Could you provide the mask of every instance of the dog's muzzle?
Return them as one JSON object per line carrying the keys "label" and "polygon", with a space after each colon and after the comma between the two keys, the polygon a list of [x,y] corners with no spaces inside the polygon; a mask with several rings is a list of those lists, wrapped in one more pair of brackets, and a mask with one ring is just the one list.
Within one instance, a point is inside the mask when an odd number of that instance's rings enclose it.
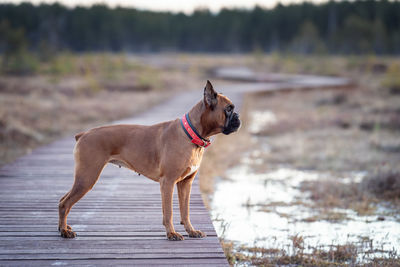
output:
{"label": "dog's muzzle", "polygon": [[228,122],[227,123],[224,127],[223,131],[221,132],[226,135],[227,135],[236,131],[240,128],[241,122],[239,118],[239,114],[235,112],[236,113],[232,113],[232,115],[228,118]]}

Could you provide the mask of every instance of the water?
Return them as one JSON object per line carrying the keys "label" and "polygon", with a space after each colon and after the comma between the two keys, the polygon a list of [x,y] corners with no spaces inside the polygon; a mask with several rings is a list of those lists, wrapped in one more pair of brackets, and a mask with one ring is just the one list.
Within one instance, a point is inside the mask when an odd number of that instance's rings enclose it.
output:
{"label": "water", "polygon": [[[268,153],[268,148],[266,144],[262,151],[255,151],[243,158],[240,164],[226,173],[226,178],[217,180],[214,194],[211,203],[212,215],[215,227],[219,236],[238,245],[255,246],[269,248],[289,249],[291,242],[290,237],[296,235],[304,237],[306,245],[314,247],[354,243],[367,242],[368,246],[365,250],[373,248],[382,250],[384,255],[389,251],[393,251],[400,247],[400,215],[385,215],[385,221],[378,220],[378,215],[360,216],[354,211],[349,209],[332,209],[333,212],[342,214],[345,218],[333,222],[325,220],[308,221],[304,219],[318,215],[319,211],[312,207],[312,203],[307,193],[300,191],[301,182],[323,179],[335,179],[343,184],[361,182],[366,173],[350,173],[343,177],[333,177],[332,174],[313,171],[298,170],[288,167],[282,167],[268,172],[258,173],[254,167],[263,163],[259,156],[263,153]],[[264,115],[263,123],[273,123],[277,119],[267,112],[257,114],[258,119]],[[387,213],[385,207],[378,205],[377,212],[382,213]],[[368,256],[382,256],[377,252]],[[261,129],[249,126],[255,132]]]}
{"label": "water", "polygon": [[[322,245],[344,245],[350,242],[359,242],[366,239],[373,242],[373,247],[388,251],[392,251],[400,246],[400,227],[399,218],[385,216],[385,221],[378,221],[376,215],[368,216],[358,216],[355,211],[347,209],[337,209],[333,211],[345,214],[347,219],[336,222],[322,220],[313,222],[303,221],[317,213],[303,203],[308,203],[307,195],[300,191],[298,187],[302,181],[308,181],[318,179],[318,173],[284,168],[264,174],[254,174],[246,164],[242,165],[230,170],[227,174],[228,180],[218,180],[212,200],[212,215],[218,235],[242,245],[270,248],[282,248],[289,247],[291,242],[289,237],[297,235],[302,236],[306,239],[308,245],[315,247]],[[301,204],[297,205],[292,203],[302,200]],[[256,204],[263,203],[262,208]]]}

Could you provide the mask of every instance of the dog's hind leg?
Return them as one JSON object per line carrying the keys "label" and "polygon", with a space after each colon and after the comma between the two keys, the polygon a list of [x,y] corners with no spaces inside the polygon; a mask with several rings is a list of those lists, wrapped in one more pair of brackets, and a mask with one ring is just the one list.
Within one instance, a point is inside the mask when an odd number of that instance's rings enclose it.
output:
{"label": "dog's hind leg", "polygon": [[70,191],[69,191],[58,201],[61,202],[69,195]]}
{"label": "dog's hind leg", "polygon": [[60,200],[59,207],[59,226],[62,237],[67,238],[73,238],[77,235],[72,230],[67,224],[67,217],[73,205],[83,197],[87,192],[91,190],[94,185],[97,181],[101,172],[105,165],[107,161],[107,159],[94,156],[92,154],[90,161],[83,161],[87,163],[90,162],[90,165],[81,164],[81,155],[77,156],[79,157],[75,157],[76,161],[75,174],[75,178],[73,186],[69,193],[68,193]]}
{"label": "dog's hind leg", "polygon": [[[69,195],[71,191],[70,190],[59,200],[59,204]],[[58,231],[60,231],[61,227],[60,222],[59,220]],[[68,224],[67,227],[67,229],[71,230],[71,228]]]}

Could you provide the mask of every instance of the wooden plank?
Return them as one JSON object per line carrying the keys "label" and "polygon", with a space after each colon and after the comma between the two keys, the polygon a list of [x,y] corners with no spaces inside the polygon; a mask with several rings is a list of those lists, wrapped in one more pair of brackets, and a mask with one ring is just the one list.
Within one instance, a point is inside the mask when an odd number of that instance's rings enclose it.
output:
{"label": "wooden plank", "polygon": [[207,258],[185,259],[174,259],[171,258],[167,259],[100,259],[93,259],[87,260],[83,259],[79,259],[71,260],[73,259],[55,260],[20,260],[16,261],[10,260],[0,260],[0,266],[19,266],[29,266],[62,266],[66,265],[87,266],[120,266],[124,265],[133,266],[161,266],[159,265],[167,266],[189,266],[227,266],[226,259],[222,258]]}
{"label": "wooden plank", "polygon": [[[91,225],[83,224],[85,225],[74,224],[73,226],[74,230],[88,233],[93,232],[105,232],[109,233],[118,232],[141,232],[150,231],[157,232],[164,229],[158,225],[149,225],[144,230],[141,224],[132,225],[134,224],[117,225],[117,226],[110,224],[109,225],[103,224],[89,224]],[[48,225],[42,225],[23,224],[19,225],[0,225],[0,233],[15,232],[23,233],[26,232],[52,232],[56,231],[54,224]],[[208,223],[204,223],[202,224],[198,223],[194,226],[207,232],[213,233],[214,227]],[[178,230],[184,228],[177,225],[176,228]]]}
{"label": "wooden plank", "polygon": [[218,253],[219,248],[215,246],[191,246],[188,248],[185,246],[180,247],[168,246],[161,247],[129,248],[130,247],[122,248],[111,248],[107,245],[102,247],[87,247],[81,246],[66,248],[61,246],[57,247],[48,247],[39,248],[35,247],[34,249],[30,248],[5,248],[7,249],[0,248],[0,254],[7,258],[7,255],[20,254],[67,254],[71,253],[78,254],[82,254],[83,249],[86,254],[101,254],[106,253],[111,254],[116,253],[123,254],[127,254],[136,253],[134,254],[145,253],[147,254],[152,253],[170,253],[172,248],[176,252],[184,254],[197,253],[195,252],[204,253]]}
{"label": "wooden plank", "polygon": [[163,234],[158,237],[153,237],[149,236],[148,239],[152,242],[144,242],[145,237],[139,238],[116,238],[108,237],[105,239],[85,237],[79,237],[74,241],[58,238],[58,239],[49,237],[45,238],[33,238],[26,240],[23,238],[14,238],[16,239],[7,238],[4,240],[8,240],[7,245],[1,245],[0,248],[4,250],[33,249],[56,248],[60,247],[65,248],[85,249],[86,248],[118,249],[127,248],[168,248],[172,249],[179,248],[187,248],[189,251],[191,248],[198,247],[207,248],[211,247],[220,250],[220,245],[216,241],[218,237],[211,237],[209,242],[200,242],[196,239],[192,238],[188,238],[183,242],[176,242],[172,243],[165,239],[165,235]]}
{"label": "wooden plank", "polygon": [[[140,230],[134,231],[119,231],[117,230],[105,232],[101,231],[90,231],[84,230],[86,231],[78,232],[80,237],[101,236],[124,237],[136,237],[141,236],[139,237],[152,236],[164,236],[166,232],[161,229],[156,230],[152,230],[144,231],[146,230],[138,231]],[[47,230],[37,231],[12,231],[0,232],[0,238],[7,237],[38,237],[47,236],[45,237],[57,235],[57,231],[51,231]],[[208,229],[208,231],[201,229],[209,236],[216,236],[213,230]],[[78,231],[75,228],[73,229]]]}
{"label": "wooden plank", "polygon": [[206,258],[225,258],[224,256],[222,257],[220,252],[196,252],[195,256],[193,251],[186,253],[182,252],[176,253],[169,253],[157,252],[153,253],[151,250],[149,253],[135,253],[133,250],[128,252],[116,253],[76,253],[54,254],[48,253],[40,254],[42,253],[24,254],[0,254],[0,260],[21,259],[37,260],[38,259],[56,259],[60,260],[67,259],[107,259],[111,258],[118,259],[155,259],[160,258],[164,259],[173,258],[183,259]]}

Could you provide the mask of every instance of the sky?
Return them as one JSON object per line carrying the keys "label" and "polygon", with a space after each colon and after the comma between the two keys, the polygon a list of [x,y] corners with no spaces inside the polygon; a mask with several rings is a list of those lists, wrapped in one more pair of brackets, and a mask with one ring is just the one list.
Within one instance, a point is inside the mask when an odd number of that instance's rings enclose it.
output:
{"label": "sky", "polygon": [[[217,12],[224,7],[249,8],[253,8],[256,4],[266,8],[273,8],[278,2],[285,4],[301,2],[305,0],[263,0],[265,1],[257,0],[60,0],[56,1],[52,0],[0,0],[0,3],[11,3],[30,2],[35,4],[44,3],[51,3],[58,2],[71,7],[78,5],[82,5],[89,6],[96,3],[104,3],[112,7],[118,6],[129,7],[133,7],[147,10],[160,11],[183,12],[189,14],[197,8],[203,8],[205,7],[209,9],[213,12]],[[328,1],[326,0],[308,0],[308,2],[314,2],[318,3]]]}

